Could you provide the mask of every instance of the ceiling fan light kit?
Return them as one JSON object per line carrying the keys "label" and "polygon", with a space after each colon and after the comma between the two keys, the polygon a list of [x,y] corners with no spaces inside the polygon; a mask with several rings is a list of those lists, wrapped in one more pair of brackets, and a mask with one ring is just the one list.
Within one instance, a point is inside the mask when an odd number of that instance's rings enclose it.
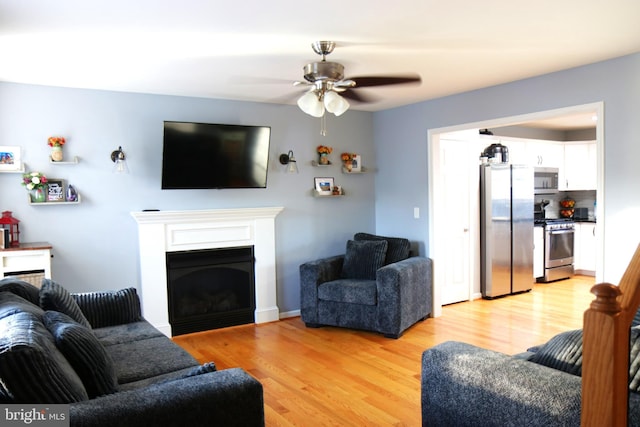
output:
{"label": "ceiling fan light kit", "polygon": [[321,135],[326,135],[326,125],[325,110],[339,117],[349,109],[350,105],[346,98],[359,102],[368,102],[365,98],[354,92],[356,88],[421,82],[421,78],[416,75],[406,76],[370,76],[346,79],[344,77],[344,66],[340,63],[326,61],[326,56],[334,51],[336,44],[332,41],[316,41],[310,45],[316,54],[323,56],[321,61],[307,64],[303,67],[304,75],[304,81],[293,82],[295,86],[301,85],[313,86],[298,99],[297,104],[303,112],[312,116],[321,118]]}

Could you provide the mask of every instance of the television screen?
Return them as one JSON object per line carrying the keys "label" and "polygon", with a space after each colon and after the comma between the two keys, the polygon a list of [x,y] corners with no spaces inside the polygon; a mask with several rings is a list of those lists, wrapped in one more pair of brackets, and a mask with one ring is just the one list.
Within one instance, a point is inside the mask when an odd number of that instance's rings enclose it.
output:
{"label": "television screen", "polygon": [[162,189],[214,189],[237,188],[266,188],[270,138],[270,127],[164,121],[164,128],[162,171]]}

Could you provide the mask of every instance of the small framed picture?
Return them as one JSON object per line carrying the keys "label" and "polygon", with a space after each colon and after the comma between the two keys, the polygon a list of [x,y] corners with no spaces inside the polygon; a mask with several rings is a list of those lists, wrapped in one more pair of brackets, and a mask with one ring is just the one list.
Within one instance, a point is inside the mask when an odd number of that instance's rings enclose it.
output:
{"label": "small framed picture", "polygon": [[362,168],[362,164],[361,155],[357,154],[356,153],[353,157],[352,162],[352,172],[361,172]]}
{"label": "small framed picture", "polygon": [[5,171],[17,171],[21,170],[22,166],[21,157],[21,151],[20,147],[16,146],[0,146],[0,170]]}
{"label": "small framed picture", "polygon": [[314,187],[318,194],[325,195],[331,195],[333,190],[334,184],[334,177],[315,177],[314,182],[315,186]]}
{"label": "small framed picture", "polygon": [[54,179],[49,179],[47,182],[47,193],[46,202],[65,202],[65,191],[64,180]]}

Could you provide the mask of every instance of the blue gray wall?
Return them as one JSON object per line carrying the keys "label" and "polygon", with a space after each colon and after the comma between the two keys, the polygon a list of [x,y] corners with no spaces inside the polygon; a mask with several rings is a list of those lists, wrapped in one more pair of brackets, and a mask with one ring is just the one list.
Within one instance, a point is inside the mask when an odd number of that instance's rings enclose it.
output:
{"label": "blue gray wall", "polygon": [[[381,234],[401,234],[418,241],[428,242],[428,218],[423,213],[420,219],[413,219],[413,208],[418,207],[425,214],[428,209],[427,167],[428,163],[428,130],[586,104],[603,101],[604,105],[604,175],[604,206],[599,206],[599,221],[604,218],[604,279],[616,284],[640,239],[640,192],[637,187],[640,182],[640,135],[638,128],[640,113],[640,53],[564,71],[385,111],[374,114],[374,132],[377,158],[382,159],[376,179],[376,231]],[[436,256],[426,248],[426,255]]]}
{"label": "blue gray wall", "polygon": [[[27,204],[27,192],[20,184],[21,174],[0,173],[0,210],[11,210],[20,221],[21,242],[48,241],[53,245],[53,277],[72,291],[111,289],[138,285],[137,225],[129,212],[145,209],[178,210],[274,206],[283,206],[284,210],[276,219],[278,304],[282,312],[299,310],[299,290],[298,267],[302,262],[344,252],[345,241],[357,231],[375,231],[374,174],[346,175],[341,173],[339,154],[344,151],[361,153],[364,166],[376,167],[371,113],[349,111],[339,118],[328,117],[328,136],[319,136],[319,120],[303,114],[297,107],[255,103],[0,83],[0,145],[20,146],[28,171],[42,171],[48,177],[68,180],[82,194],[82,204],[34,206]],[[160,189],[162,147],[162,128],[164,120],[236,124],[267,125],[272,127],[268,189],[164,191]],[[337,184],[342,184],[348,196],[333,199],[319,199],[311,196],[314,176],[334,176]],[[46,142],[50,135],[63,135],[69,140],[64,148],[66,157],[79,156],[78,165],[53,165],[48,162],[49,148]],[[316,158],[315,147],[320,144],[334,146],[333,167],[313,168],[310,162]],[[121,145],[127,154],[130,175],[113,174],[110,153]],[[286,175],[278,161],[279,155],[293,149],[300,168],[300,175]]]}

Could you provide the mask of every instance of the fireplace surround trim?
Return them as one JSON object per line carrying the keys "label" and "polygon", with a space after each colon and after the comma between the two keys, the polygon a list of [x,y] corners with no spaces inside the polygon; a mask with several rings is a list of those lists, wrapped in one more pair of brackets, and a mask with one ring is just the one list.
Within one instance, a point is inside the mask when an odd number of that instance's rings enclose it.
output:
{"label": "fireplace surround trim", "polygon": [[167,336],[171,337],[171,327],[169,323],[166,268],[166,253],[176,251],[232,247],[253,245],[255,253],[255,323],[263,323],[279,320],[279,311],[277,304],[275,250],[275,217],[282,211],[284,207],[266,207],[264,208],[252,208],[170,211],[152,211],[130,212],[138,224],[141,303],[144,317]]}

